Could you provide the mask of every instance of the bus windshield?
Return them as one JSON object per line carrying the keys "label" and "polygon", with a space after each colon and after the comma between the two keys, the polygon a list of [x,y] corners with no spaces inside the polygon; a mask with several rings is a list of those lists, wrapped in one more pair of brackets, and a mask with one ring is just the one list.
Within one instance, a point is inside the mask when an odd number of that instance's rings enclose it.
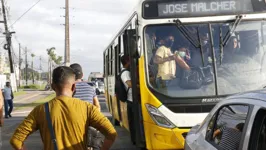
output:
{"label": "bus windshield", "polygon": [[[183,24],[183,31],[174,24],[158,25],[149,25],[144,29],[145,39],[146,56],[148,80],[150,87],[158,92],[171,97],[200,97],[207,96],[228,95],[251,90],[261,89],[266,86],[266,61],[265,57],[266,45],[266,21],[248,21],[242,20],[237,26],[227,42],[225,43],[226,36],[233,26],[234,22],[230,23],[220,22],[210,23],[203,23]],[[191,40],[182,32],[186,32],[192,40]]]}

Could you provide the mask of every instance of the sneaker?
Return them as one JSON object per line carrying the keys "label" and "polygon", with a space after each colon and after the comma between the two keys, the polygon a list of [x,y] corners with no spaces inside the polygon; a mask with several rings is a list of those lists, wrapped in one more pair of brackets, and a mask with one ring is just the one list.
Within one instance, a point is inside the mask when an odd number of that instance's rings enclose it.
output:
{"label": "sneaker", "polygon": [[8,116],[6,116],[4,117],[8,119]]}
{"label": "sneaker", "polygon": [[9,116],[10,117],[12,117],[10,113]]}

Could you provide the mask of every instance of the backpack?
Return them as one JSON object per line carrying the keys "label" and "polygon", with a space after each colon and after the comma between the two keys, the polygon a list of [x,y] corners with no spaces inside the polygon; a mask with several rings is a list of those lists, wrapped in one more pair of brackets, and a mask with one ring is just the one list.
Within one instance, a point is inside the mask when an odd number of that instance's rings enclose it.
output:
{"label": "backpack", "polygon": [[191,69],[191,71],[185,71],[184,70],[183,75],[180,81],[180,87],[184,89],[198,89],[202,86],[203,82],[203,79],[199,71],[195,69]]}
{"label": "backpack", "polygon": [[214,81],[213,76],[212,68],[209,66],[205,67],[199,67],[191,68],[191,71],[184,71],[180,83],[180,87],[184,89],[199,89],[202,85],[206,85],[212,83]]}
{"label": "backpack", "polygon": [[129,88],[127,90],[121,78],[121,76],[124,71],[128,71],[129,70],[125,69],[123,70],[119,73],[120,74],[116,76],[115,86],[115,90],[116,98],[121,101],[124,102],[128,101],[127,100],[127,96]]}

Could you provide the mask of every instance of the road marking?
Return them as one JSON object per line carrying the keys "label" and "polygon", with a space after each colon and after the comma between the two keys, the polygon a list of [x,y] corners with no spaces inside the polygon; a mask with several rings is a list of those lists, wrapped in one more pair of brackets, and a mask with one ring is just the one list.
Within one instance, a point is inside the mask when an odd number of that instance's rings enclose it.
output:
{"label": "road marking", "polygon": [[32,98],[36,96],[40,95],[40,93],[36,94],[35,94],[28,97],[24,98],[20,100],[14,100],[14,104],[15,103],[27,100],[28,99]]}
{"label": "road marking", "polygon": [[12,116],[14,114],[19,114],[30,113],[31,111],[32,110],[28,111],[22,111],[12,112]]}

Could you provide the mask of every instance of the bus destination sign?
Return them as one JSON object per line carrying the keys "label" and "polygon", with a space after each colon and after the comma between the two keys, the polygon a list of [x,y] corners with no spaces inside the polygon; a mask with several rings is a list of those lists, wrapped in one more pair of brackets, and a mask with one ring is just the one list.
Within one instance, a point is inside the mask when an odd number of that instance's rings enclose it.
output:
{"label": "bus destination sign", "polygon": [[265,11],[266,9],[266,0],[167,0],[169,1],[163,0],[157,0],[153,1],[148,1],[143,5],[144,11],[144,17],[147,18],[155,18],[160,17],[158,18],[171,17],[186,17],[199,16],[222,15],[226,15],[244,13],[248,13]]}
{"label": "bus destination sign", "polygon": [[237,12],[241,11],[241,7],[239,1],[214,1],[210,2],[201,2],[181,3],[162,3],[158,5],[158,12],[159,16],[171,16],[181,14],[201,14],[220,13],[226,13]]}

